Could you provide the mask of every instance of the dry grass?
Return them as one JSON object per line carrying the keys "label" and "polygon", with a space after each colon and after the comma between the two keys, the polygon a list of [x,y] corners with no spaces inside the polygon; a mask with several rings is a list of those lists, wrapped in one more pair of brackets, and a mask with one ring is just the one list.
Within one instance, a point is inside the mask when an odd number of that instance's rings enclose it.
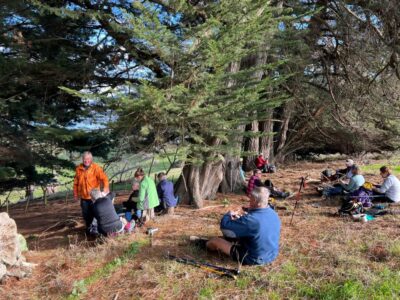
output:
{"label": "dry grass", "polygon": [[[187,243],[188,235],[219,236],[219,221],[223,213],[229,209],[239,208],[248,202],[244,196],[232,195],[221,195],[218,199],[205,205],[221,205],[210,209],[194,210],[183,206],[178,208],[174,217],[161,217],[154,223],[149,225],[160,229],[154,237],[153,246],[143,242],[149,240],[142,229],[134,235],[94,245],[79,237],[69,239],[69,247],[45,247],[45,243],[41,243],[43,249],[28,252],[27,259],[40,264],[31,278],[20,281],[10,280],[0,287],[1,299],[62,299],[72,295],[74,287],[80,289],[75,298],[92,299],[285,299],[396,299],[400,293],[400,216],[387,215],[365,224],[354,222],[348,218],[339,218],[333,214],[338,210],[334,203],[321,200],[310,186],[305,192],[295,216],[293,226],[289,225],[294,199],[278,203],[289,210],[278,210],[282,223],[281,246],[279,258],[271,265],[259,267],[242,267],[242,273],[236,281],[216,277],[192,266],[183,265],[165,258],[166,253],[206,261],[231,268],[238,267],[235,263],[217,254],[201,252]],[[308,172],[314,179],[327,164],[312,164],[295,165],[270,176],[276,185],[294,191],[299,183],[299,178]],[[126,251],[134,241],[141,241],[139,253],[126,259]],[[367,176],[374,182],[378,181],[378,176]],[[87,284],[83,287],[78,286],[85,278]],[[118,264],[118,258],[122,258],[122,264]],[[329,163],[335,167],[341,167],[337,164]]]}

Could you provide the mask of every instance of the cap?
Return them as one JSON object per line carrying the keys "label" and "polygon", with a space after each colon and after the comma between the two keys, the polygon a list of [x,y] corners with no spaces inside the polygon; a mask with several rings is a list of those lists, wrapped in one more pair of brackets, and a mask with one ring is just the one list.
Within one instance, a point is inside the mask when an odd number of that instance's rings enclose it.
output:
{"label": "cap", "polygon": [[351,159],[347,159],[346,162],[346,166],[348,166],[349,167],[354,165],[354,161]]}

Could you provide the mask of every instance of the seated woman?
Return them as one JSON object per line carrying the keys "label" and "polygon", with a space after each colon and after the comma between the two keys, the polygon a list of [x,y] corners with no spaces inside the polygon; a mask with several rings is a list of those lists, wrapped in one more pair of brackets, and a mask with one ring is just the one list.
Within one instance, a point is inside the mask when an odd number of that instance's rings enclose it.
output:
{"label": "seated woman", "polygon": [[360,168],[358,166],[354,165],[353,164],[351,171],[352,176],[350,179],[349,183],[347,185],[342,179],[338,185],[331,187],[328,188],[323,191],[323,195],[328,196],[340,195],[341,194],[345,192],[347,193],[351,193],[359,189],[365,182],[365,181],[364,177],[360,174],[361,172]]}
{"label": "seated woman", "polygon": [[162,212],[168,214],[172,214],[174,213],[174,209],[177,205],[178,199],[174,194],[174,189],[173,182],[168,180],[167,181],[167,177],[165,173],[161,172],[157,176],[159,182],[156,187],[157,188],[157,192],[160,203],[160,205],[155,208],[156,213],[157,212]]}
{"label": "seated woman", "polygon": [[254,171],[253,169],[253,174],[250,178],[247,186],[246,193],[249,197],[254,188],[262,186],[263,184],[261,180],[262,175],[261,170],[257,169],[255,169]]}
{"label": "seated woman", "polygon": [[385,180],[381,186],[375,186],[373,189],[374,195],[379,197],[374,198],[377,199],[375,200],[386,202],[400,202],[400,183],[399,179],[395,176],[391,174],[391,170],[387,167],[383,165],[380,169],[380,173],[381,177]]}

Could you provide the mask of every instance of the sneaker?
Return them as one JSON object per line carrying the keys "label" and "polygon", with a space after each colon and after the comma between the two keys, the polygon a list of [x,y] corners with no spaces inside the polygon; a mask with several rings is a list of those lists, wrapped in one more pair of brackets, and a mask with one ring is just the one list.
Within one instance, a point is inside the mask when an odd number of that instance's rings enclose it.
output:
{"label": "sneaker", "polygon": [[201,238],[197,236],[190,236],[189,241],[190,239],[190,243],[201,249],[206,250],[207,248],[207,246],[206,245],[209,240],[204,238]]}

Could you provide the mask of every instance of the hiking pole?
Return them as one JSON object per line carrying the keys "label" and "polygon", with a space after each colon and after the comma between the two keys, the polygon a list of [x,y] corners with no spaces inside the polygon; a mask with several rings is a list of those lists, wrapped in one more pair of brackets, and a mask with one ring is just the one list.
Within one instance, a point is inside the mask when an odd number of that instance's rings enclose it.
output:
{"label": "hiking pole", "polygon": [[373,198],[383,198],[386,196],[382,195],[374,195],[368,196],[364,195],[366,196],[347,196],[350,198],[360,198],[364,197]]}
{"label": "hiking pole", "polygon": [[169,254],[166,256],[170,259],[175,260],[184,260],[185,263],[196,264],[198,264],[213,268],[221,271],[235,273],[233,274],[238,275],[240,272],[238,270],[234,269],[230,269],[218,266],[208,263],[204,262],[200,262],[190,259],[184,258],[180,258]]}
{"label": "hiking pole", "polygon": [[305,186],[305,182],[306,178],[305,177],[301,177],[300,187],[299,188],[298,192],[296,196],[296,200],[294,208],[292,214],[291,218],[290,225],[292,225],[292,223],[295,212],[296,209],[301,196],[301,192],[302,190]]}
{"label": "hiking pole", "polygon": [[173,260],[177,262],[194,266],[206,271],[209,272],[216,274],[222,277],[228,277],[234,279],[236,279],[236,275],[238,275],[239,271],[234,269],[230,269],[214,265],[207,263],[200,262],[193,260],[185,258],[181,258],[168,254],[167,253],[167,258],[171,260]]}

